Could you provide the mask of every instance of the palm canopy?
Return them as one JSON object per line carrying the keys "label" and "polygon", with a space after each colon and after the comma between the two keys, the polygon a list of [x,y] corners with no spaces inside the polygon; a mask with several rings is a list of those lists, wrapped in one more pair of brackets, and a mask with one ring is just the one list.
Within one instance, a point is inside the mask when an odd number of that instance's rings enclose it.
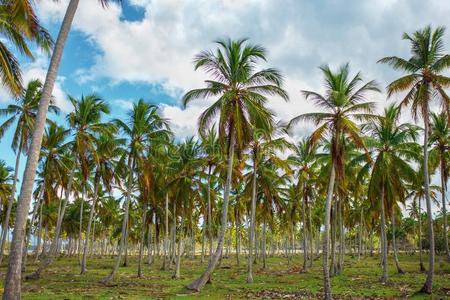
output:
{"label": "palm canopy", "polygon": [[444,43],[443,38],[446,27],[438,27],[433,31],[430,25],[423,29],[415,32],[411,35],[404,33],[403,39],[409,41],[411,45],[411,57],[408,59],[392,56],[386,57],[379,60],[380,63],[385,63],[397,70],[401,70],[407,74],[392,82],[387,87],[388,96],[400,92],[406,92],[406,94],[400,103],[400,107],[404,107],[411,106],[411,110],[416,120],[419,115],[427,117],[429,102],[434,98],[438,98],[442,108],[446,113],[450,121],[450,100],[444,89],[450,87],[450,78],[441,74],[450,67],[450,55],[444,53]]}
{"label": "palm canopy", "polygon": [[261,46],[249,44],[246,39],[236,40],[227,39],[216,41],[218,47],[215,52],[209,51],[203,51],[195,57],[195,69],[202,68],[213,78],[205,81],[206,87],[189,91],[183,97],[183,102],[185,106],[190,102],[197,99],[204,99],[212,97],[217,98],[213,104],[201,114],[199,121],[199,132],[204,134],[211,123],[215,122],[217,114],[219,117],[218,129],[220,142],[224,145],[228,135],[234,134],[236,138],[237,150],[242,150],[252,137],[251,130],[260,129],[270,132],[274,124],[273,114],[265,105],[268,101],[267,96],[279,96],[288,101],[288,94],[282,89],[283,78],[278,70],[270,68],[257,71],[257,62],[266,60],[266,50]]}
{"label": "palm canopy", "polygon": [[[39,80],[35,79],[28,82],[27,86],[22,97],[18,98],[15,104],[11,104],[4,108],[0,109],[0,116],[4,116],[8,118],[0,125],[0,140],[7,130],[17,121],[17,125],[13,135],[12,143],[12,147],[15,152],[19,149],[25,153],[27,153],[29,148],[34,127],[38,107],[41,96],[42,84]],[[59,113],[59,108],[51,103],[48,110],[54,113]]]}
{"label": "palm canopy", "polygon": [[320,67],[324,77],[324,81],[326,90],[324,95],[311,91],[301,91],[307,100],[311,100],[324,111],[323,112],[302,114],[292,119],[288,124],[288,128],[290,128],[300,121],[310,121],[319,126],[311,133],[310,142],[313,145],[319,141],[328,137],[331,142],[331,155],[338,175],[343,175],[344,163],[344,138],[347,137],[359,148],[365,148],[363,140],[359,134],[359,125],[354,121],[361,121],[374,119],[372,112],[375,107],[375,102],[366,102],[367,92],[380,92],[378,85],[374,80],[364,83],[360,72],[350,78],[350,68],[348,63],[339,68],[338,72],[333,72],[328,65]]}

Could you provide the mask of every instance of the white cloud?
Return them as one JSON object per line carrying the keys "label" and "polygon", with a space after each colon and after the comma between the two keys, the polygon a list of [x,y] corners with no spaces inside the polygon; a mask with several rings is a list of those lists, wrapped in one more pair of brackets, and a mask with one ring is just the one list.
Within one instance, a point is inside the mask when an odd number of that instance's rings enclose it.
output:
{"label": "white cloud", "polygon": [[114,104],[118,106],[124,110],[129,110],[133,108],[133,101],[128,99],[116,99],[112,101]]}

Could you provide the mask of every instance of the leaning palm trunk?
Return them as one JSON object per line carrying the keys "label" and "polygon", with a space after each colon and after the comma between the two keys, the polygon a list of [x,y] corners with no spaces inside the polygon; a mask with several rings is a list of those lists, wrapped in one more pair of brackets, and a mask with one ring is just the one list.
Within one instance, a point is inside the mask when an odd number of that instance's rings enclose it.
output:
{"label": "leaning palm trunk", "polygon": [[333,162],[332,164],[331,171],[327,191],[327,195],[325,205],[324,227],[323,246],[322,254],[323,258],[323,264],[324,290],[324,299],[328,300],[332,299],[331,286],[330,281],[330,277],[328,267],[329,238],[330,232],[329,234],[330,228],[330,221],[331,203],[333,195],[336,174],[335,173],[335,167]]}
{"label": "leaning palm trunk", "polygon": [[41,203],[39,210],[39,220],[37,234],[37,242],[35,251],[35,255],[34,262],[36,263],[39,257],[39,252],[41,244],[42,238],[42,227],[43,209],[43,203]]}
{"label": "leaning palm trunk", "polygon": [[62,24],[53,52],[42,93],[42,97],[40,101],[38,110],[35,122],[35,126],[29,151],[23,178],[21,190],[17,205],[15,223],[9,258],[7,273],[5,277],[3,299],[20,299],[21,295],[21,272],[22,246],[26,221],[31,200],[32,190],[36,173],[42,141],[48,108],[62,55],[64,46],[75,14],[78,6],[79,0],[70,0]]}
{"label": "leaning palm trunk", "polygon": [[70,194],[75,172],[75,164],[71,169],[70,173],[67,187],[65,190],[65,198],[61,200],[61,207],[60,211],[58,215],[56,227],[53,239],[51,244],[50,249],[45,255],[36,271],[27,277],[27,278],[31,279],[35,279],[39,278],[44,270],[53,263],[54,256],[55,256],[58,249],[59,239],[60,234],[66,206],[69,199]]}
{"label": "leaning palm trunk", "polygon": [[21,137],[17,151],[17,155],[15,165],[13,181],[11,189],[11,194],[8,200],[8,202],[5,219],[4,219],[1,238],[0,245],[0,265],[2,261],[4,253],[4,248],[8,230],[9,226],[9,221],[11,213],[13,203],[15,199],[16,190],[16,186],[18,179],[18,170],[20,163],[20,159],[22,151],[22,144],[23,142]]}
{"label": "leaning palm trunk", "polygon": [[442,158],[441,161],[441,194],[442,204],[443,224],[443,232],[444,240],[443,238],[447,259],[447,261],[450,262],[450,253],[448,241],[447,230],[447,225],[448,227],[447,220],[446,201],[446,197],[447,187],[444,174],[445,166],[444,162],[444,158]]}
{"label": "leaning palm trunk", "polygon": [[253,259],[253,247],[255,238],[256,206],[256,186],[257,174],[256,169],[257,171],[256,162],[256,153],[254,153],[253,162],[253,174],[252,189],[251,208],[251,212],[249,242],[248,268],[247,283],[253,283],[252,269]]}
{"label": "leaning palm trunk", "polygon": [[[88,224],[85,235],[85,239],[81,264],[81,272],[79,273],[83,274],[86,273],[87,269],[86,270],[87,262],[87,254],[89,246],[89,240],[91,229],[92,224],[97,200],[98,191],[100,184],[96,181],[94,194],[93,198],[93,202],[91,208],[89,217]],[[95,232],[95,230],[92,231]]]}
{"label": "leaning palm trunk", "polygon": [[424,115],[424,135],[423,154],[424,152],[423,161],[423,165],[424,185],[427,214],[428,221],[427,224],[428,229],[429,251],[429,266],[426,280],[421,290],[421,292],[430,294],[432,291],[432,286],[434,270],[435,244],[434,243],[433,220],[431,202],[429,188],[428,158],[428,140],[429,128],[428,111],[428,107],[426,103],[424,110],[423,117]]}
{"label": "leaning palm trunk", "polygon": [[382,182],[380,202],[381,212],[381,237],[382,257],[382,261],[383,273],[381,279],[381,283],[386,283],[388,279],[387,266],[387,241],[385,227],[386,222],[385,219],[385,212],[384,197],[385,199],[384,183]]}
{"label": "leaning palm trunk", "polygon": [[393,247],[394,259],[398,273],[403,274],[404,272],[401,268],[399,263],[397,249],[395,231],[396,229],[395,224],[395,220],[394,207],[392,207],[392,217],[391,215],[392,221],[392,237]]}
{"label": "leaning palm trunk", "polygon": [[121,231],[121,237],[118,251],[115,264],[110,274],[100,281],[105,284],[111,281],[114,277],[118,270],[124,250],[127,237],[126,233],[128,224],[129,206],[131,199],[131,190],[132,192],[133,177],[134,161],[130,154],[128,164],[129,176],[127,185],[127,189],[126,200],[124,206],[124,216]]}
{"label": "leaning palm trunk", "polygon": [[222,252],[224,238],[227,226],[228,206],[229,197],[231,184],[232,172],[234,155],[235,139],[235,134],[233,130],[230,134],[231,135],[229,148],[228,149],[227,178],[226,177],[223,203],[221,215],[221,224],[220,231],[218,236],[218,240],[217,247],[215,251],[214,255],[210,261],[207,268],[203,274],[195,281],[188,285],[188,289],[200,291],[204,286],[211,278],[213,272],[217,264]]}

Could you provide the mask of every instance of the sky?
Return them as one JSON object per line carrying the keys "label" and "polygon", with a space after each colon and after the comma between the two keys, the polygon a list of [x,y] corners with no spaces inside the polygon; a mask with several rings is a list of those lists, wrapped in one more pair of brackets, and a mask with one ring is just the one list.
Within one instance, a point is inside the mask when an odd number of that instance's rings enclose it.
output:
{"label": "sky", "polygon": [[[183,94],[191,88],[202,87],[206,77],[202,71],[195,71],[192,63],[194,55],[203,50],[214,49],[214,40],[221,38],[248,38],[251,43],[260,44],[267,48],[268,60],[261,67],[276,67],[284,74],[285,81],[284,86],[290,97],[289,103],[275,97],[270,99],[269,106],[275,113],[278,119],[286,121],[299,114],[317,110],[301,96],[300,90],[323,91],[321,76],[318,66],[329,64],[333,69],[349,61],[353,74],[360,70],[365,80],[375,79],[383,88],[401,74],[384,65],[377,64],[378,59],[391,55],[409,57],[409,43],[401,39],[403,31],[410,33],[427,25],[450,27],[450,3],[446,0],[384,0],[372,1],[350,0],[319,0],[315,1],[291,0],[123,0],[121,5],[113,3],[105,9],[101,6],[100,1],[90,0],[81,0],[65,49],[54,93],[56,102],[65,114],[72,109],[67,94],[79,99],[81,95],[96,93],[109,103],[113,117],[123,117],[134,101],[140,98],[159,105],[163,116],[169,119],[177,138],[181,139],[197,134],[197,117],[211,102],[206,100],[193,103],[186,108],[182,107],[180,100]],[[36,0],[36,10],[42,22],[55,39],[69,0]],[[36,78],[44,80],[50,57],[36,50],[36,60],[30,61],[20,57],[25,81]],[[12,133],[8,132],[0,142],[1,156],[9,165],[14,166],[14,154],[10,147]],[[392,101],[399,100],[399,95],[386,100],[386,94],[370,95],[371,100],[379,102],[379,110]],[[294,140],[308,133],[310,129],[307,124],[300,124],[293,131]],[[14,101],[0,86],[0,107]],[[450,53],[450,31],[445,34],[445,42]],[[64,114],[53,118],[64,124]],[[24,159],[21,165],[21,173],[24,166]]]}

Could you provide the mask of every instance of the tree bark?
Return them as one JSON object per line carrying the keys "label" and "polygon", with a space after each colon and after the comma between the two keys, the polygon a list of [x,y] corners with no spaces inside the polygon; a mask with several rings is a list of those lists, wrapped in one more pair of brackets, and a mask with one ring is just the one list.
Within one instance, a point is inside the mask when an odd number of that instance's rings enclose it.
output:
{"label": "tree bark", "polygon": [[138,271],[137,274],[137,275],[140,279],[141,278],[143,277],[142,272],[142,266],[145,238],[146,219],[147,207],[146,205],[143,205],[142,221],[141,238],[139,249]]}
{"label": "tree bark", "polygon": [[422,272],[426,271],[426,270],[423,263],[423,249],[422,230],[421,203],[421,198],[419,198],[418,205],[418,214],[419,240],[419,263],[420,271]]}
{"label": "tree bark", "polygon": [[388,279],[387,264],[387,241],[385,228],[386,224],[385,219],[385,207],[384,203],[385,201],[385,197],[384,182],[382,182],[381,191],[380,203],[381,211],[381,239],[382,243],[381,248],[382,246],[382,259],[383,273],[381,278],[381,282],[384,284],[386,283]]}
{"label": "tree bark", "polygon": [[423,161],[423,166],[424,184],[425,196],[427,212],[427,218],[428,220],[427,225],[428,229],[429,251],[429,266],[427,275],[426,280],[420,292],[431,294],[432,290],[433,276],[434,272],[435,252],[434,234],[433,227],[433,220],[431,202],[429,188],[428,156],[428,139],[429,129],[428,108],[428,104],[425,104],[423,115],[424,119],[424,131],[423,154],[424,152]]}
{"label": "tree bark", "polygon": [[169,196],[167,192],[166,191],[165,200],[165,224],[164,243],[164,254],[162,270],[167,270],[168,268],[168,258],[169,252],[168,254],[169,248],[169,215],[168,217],[169,211]]}
{"label": "tree bark", "polygon": [[257,178],[257,166],[256,159],[257,161],[256,152],[254,149],[253,154],[253,177],[252,186],[251,209],[250,227],[249,244],[248,266],[247,283],[253,283],[252,267],[253,261],[253,247],[255,238],[256,208]]}
{"label": "tree bark", "polygon": [[81,264],[81,274],[85,274],[87,270],[86,268],[87,262],[87,254],[89,246],[89,240],[91,229],[93,219],[95,211],[96,204],[98,196],[98,192],[100,184],[99,185],[98,178],[95,183],[95,189],[93,197],[93,201],[90,212],[87,229],[86,229],[84,245],[83,250],[83,252]]}
{"label": "tree bark", "polygon": [[448,228],[447,215],[446,204],[446,200],[447,184],[445,180],[444,171],[446,167],[445,164],[444,158],[441,158],[441,195],[442,203],[443,225],[443,237],[444,244],[447,260],[447,262],[450,262],[450,253],[448,241],[447,226]]}
{"label": "tree bark", "polygon": [[331,172],[328,185],[327,191],[327,195],[325,205],[324,227],[323,248],[322,252],[323,260],[323,266],[324,288],[324,298],[327,300],[333,299],[332,298],[330,279],[328,268],[328,259],[329,241],[330,219],[331,203],[334,191],[334,186],[336,174],[335,173],[335,168],[334,163],[332,163]]}
{"label": "tree bark", "polygon": [[399,263],[397,251],[396,239],[395,230],[396,230],[395,223],[395,215],[394,206],[392,206],[392,216],[391,214],[392,222],[392,240],[393,246],[394,260],[396,265],[397,271],[399,274],[403,274],[404,272],[401,268]]}
{"label": "tree bark", "polygon": [[231,185],[232,173],[234,156],[235,138],[235,133],[233,130],[230,134],[230,143],[228,151],[227,176],[225,186],[223,203],[221,215],[221,224],[220,231],[218,236],[218,240],[217,247],[214,254],[207,268],[203,274],[196,280],[187,286],[187,288],[193,290],[200,291],[204,286],[210,279],[220,257],[222,252],[224,238],[227,226],[228,207],[229,197]]}
{"label": "tree bark", "polygon": [[304,269],[299,272],[306,271],[307,267],[307,239],[306,220],[306,211],[305,213],[306,207],[307,198],[306,191],[306,184],[304,184],[303,189],[303,194],[302,211],[303,239],[303,268]]}

